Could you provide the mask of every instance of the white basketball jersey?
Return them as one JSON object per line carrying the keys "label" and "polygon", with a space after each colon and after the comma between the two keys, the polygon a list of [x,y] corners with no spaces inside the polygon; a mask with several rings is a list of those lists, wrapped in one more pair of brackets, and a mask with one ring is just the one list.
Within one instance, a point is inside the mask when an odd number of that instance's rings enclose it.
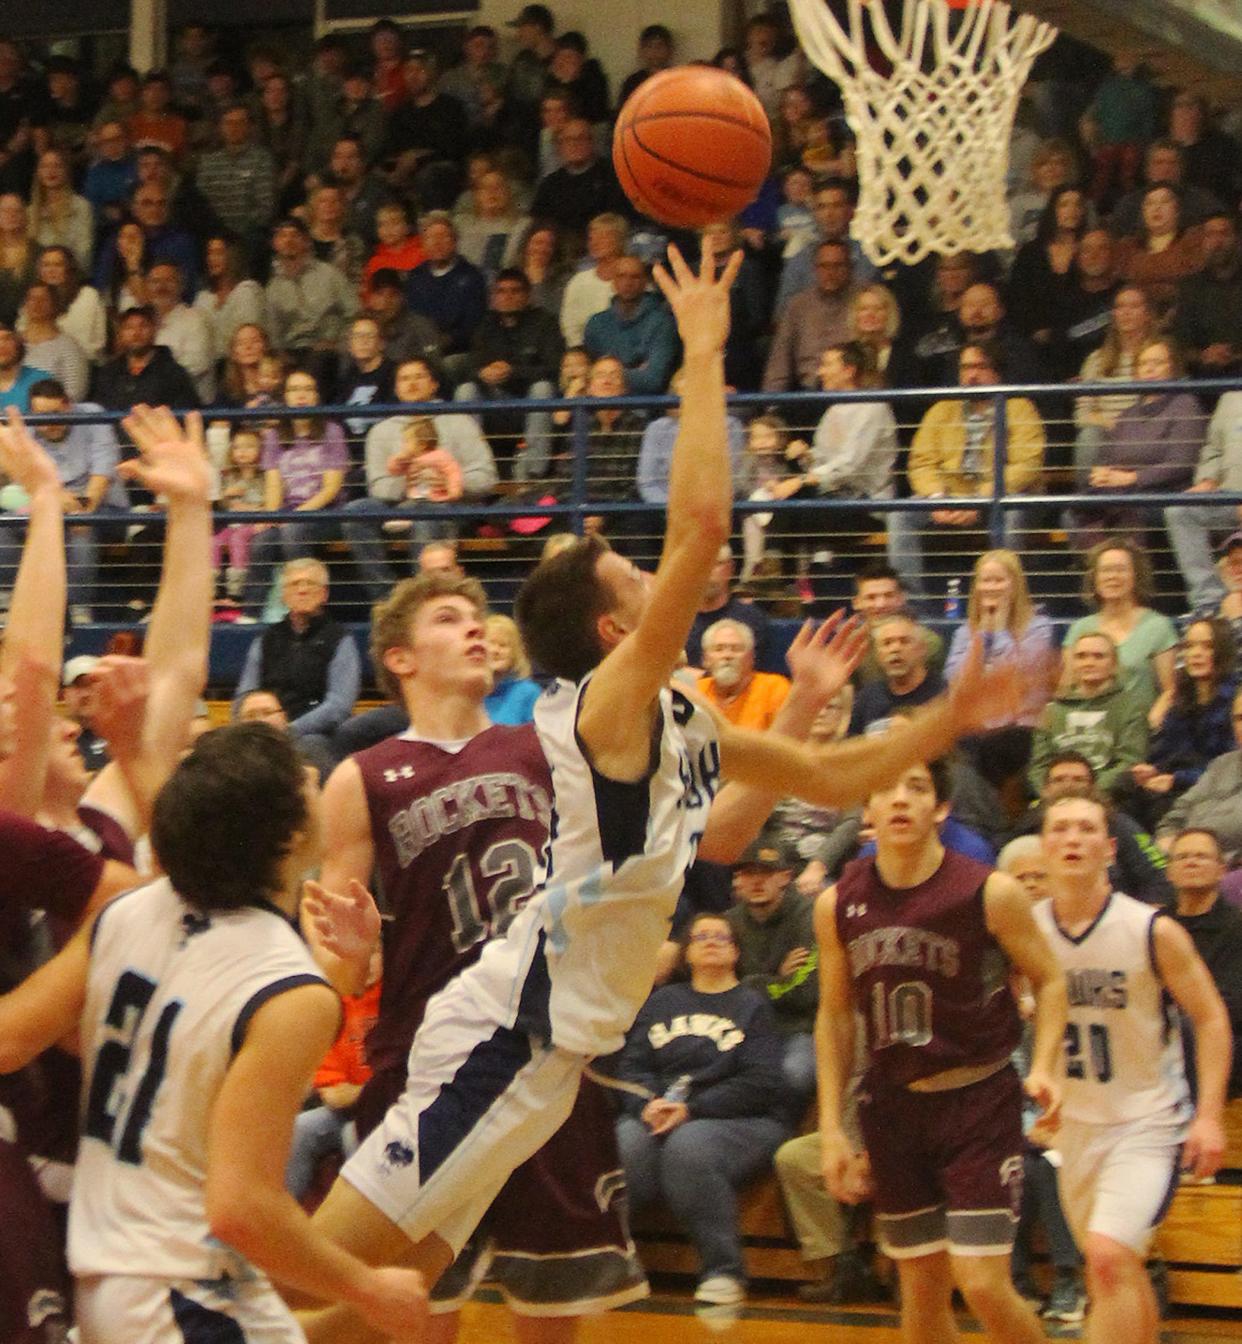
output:
{"label": "white basketball jersey", "polygon": [[1076,938],[1063,931],[1057,922],[1052,900],[1040,901],[1033,914],[1067,976],[1069,1011],[1066,1039],[1066,1078],[1063,1109],[1065,1118],[1087,1124],[1111,1124],[1140,1119],[1175,1121],[1190,1115],[1190,1102],[1184,1067],[1178,1012],[1161,981],[1155,963],[1153,922],[1163,913],[1126,895],[1113,892],[1096,920]]}
{"label": "white basketball jersey", "polygon": [[[561,681],[548,688],[535,707],[534,723],[553,775],[553,814],[541,888],[515,919],[505,937],[488,944],[477,966],[464,973],[463,984],[486,996],[502,1022],[545,1036],[564,1050],[592,1057],[615,1051],[652,988],[657,955],[668,933],[687,869],[693,861],[719,777],[719,752],[714,721],[708,713],[676,688],[661,691],[649,776],[634,784],[604,779],[590,764],[578,739],[577,722],[588,678],[577,684]],[[541,961],[546,963],[546,981],[540,985]]]}
{"label": "white basketball jersey", "polygon": [[208,1131],[211,1108],[253,1013],[275,994],[323,979],[291,922],[274,906],[254,906],[204,916],[185,903],[164,878],[122,897],[105,911],[95,926],[82,1024],[83,1092],[81,1141],[70,1208],[69,1259],[76,1275],[128,1274],[201,1280],[251,1277],[255,1273],[235,1252],[210,1238],[204,1203]]}

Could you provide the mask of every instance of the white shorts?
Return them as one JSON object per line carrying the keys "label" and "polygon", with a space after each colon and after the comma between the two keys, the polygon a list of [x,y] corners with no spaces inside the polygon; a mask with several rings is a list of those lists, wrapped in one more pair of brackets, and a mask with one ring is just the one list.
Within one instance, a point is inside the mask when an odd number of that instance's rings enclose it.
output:
{"label": "white shorts", "polygon": [[75,1315],[79,1344],[221,1344],[305,1344],[305,1334],[292,1313],[266,1278],[209,1282],[123,1275],[82,1276],[76,1280]]}
{"label": "white shorts", "polygon": [[1059,1193],[1067,1221],[1081,1250],[1087,1232],[1100,1234],[1145,1256],[1153,1234],[1167,1211],[1178,1185],[1181,1146],[1186,1130],[1185,1121],[1154,1123],[1145,1118],[1119,1125],[1093,1125],[1064,1120],[1056,1135],[1056,1148],[1063,1158],[1058,1174]]}
{"label": "white shorts", "polygon": [[543,1146],[570,1116],[587,1058],[538,1043],[519,1031],[497,1026],[461,987],[463,976],[433,999],[411,1049],[406,1090],[342,1170],[342,1177],[417,1243],[434,1232],[458,1254],[513,1171]]}

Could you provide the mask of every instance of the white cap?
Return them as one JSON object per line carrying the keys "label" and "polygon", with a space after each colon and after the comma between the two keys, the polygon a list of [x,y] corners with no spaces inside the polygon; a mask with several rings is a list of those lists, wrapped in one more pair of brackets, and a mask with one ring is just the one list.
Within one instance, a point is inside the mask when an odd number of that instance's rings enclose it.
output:
{"label": "white cap", "polygon": [[67,686],[71,685],[83,676],[93,672],[101,659],[93,655],[78,655],[66,661],[63,668],[62,677],[62,685]]}

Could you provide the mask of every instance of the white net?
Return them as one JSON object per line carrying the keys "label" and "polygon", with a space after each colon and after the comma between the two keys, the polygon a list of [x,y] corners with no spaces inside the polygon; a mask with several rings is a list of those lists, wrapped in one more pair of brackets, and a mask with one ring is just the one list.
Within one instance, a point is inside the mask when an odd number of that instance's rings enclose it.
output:
{"label": "white net", "polygon": [[800,41],[812,61],[841,88],[847,120],[855,135],[860,194],[851,232],[875,264],[915,263],[928,254],[1012,247],[1004,188],[1011,132],[1019,95],[1035,57],[1053,42],[1058,30],[1025,14],[1010,23],[1010,6],[997,0],[972,0],[963,8],[953,8],[944,0],[904,0],[900,36],[893,33],[882,2],[848,0],[847,30],[821,0],[792,0],[791,9]]}

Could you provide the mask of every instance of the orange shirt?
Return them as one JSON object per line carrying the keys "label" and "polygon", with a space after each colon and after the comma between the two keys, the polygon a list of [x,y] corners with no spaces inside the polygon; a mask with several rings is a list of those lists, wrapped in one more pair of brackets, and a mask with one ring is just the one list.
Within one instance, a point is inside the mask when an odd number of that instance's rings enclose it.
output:
{"label": "orange shirt", "polygon": [[699,678],[697,688],[720,712],[729,722],[737,726],[759,730],[767,729],[789,693],[791,683],[785,676],[755,671],[744,693],[727,702],[723,701],[716,691],[714,680],[709,676]]}
{"label": "orange shirt", "polygon": [[314,1088],[321,1089],[342,1083],[363,1084],[371,1077],[372,1071],[366,1060],[365,1047],[366,1039],[378,1016],[382,979],[378,981],[358,995],[343,997],[342,1002],[344,1018],[340,1033],[321,1063],[313,1081]]}

